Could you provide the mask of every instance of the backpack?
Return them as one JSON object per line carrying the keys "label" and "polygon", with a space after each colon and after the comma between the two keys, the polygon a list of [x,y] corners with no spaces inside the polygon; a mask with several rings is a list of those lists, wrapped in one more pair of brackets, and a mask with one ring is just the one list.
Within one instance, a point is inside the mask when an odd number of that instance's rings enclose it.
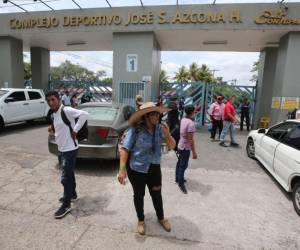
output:
{"label": "backpack", "polygon": [[[77,139],[79,142],[84,140],[87,139],[88,139],[88,125],[87,120],[82,127],[78,132],[77,135]],[[61,116],[64,123],[69,127],[70,131],[71,135],[73,131],[73,129],[71,126],[71,123],[67,117],[63,107],[61,111]],[[78,119],[79,118],[75,119],[75,123],[77,123]],[[75,146],[77,146],[75,140],[74,142]]]}

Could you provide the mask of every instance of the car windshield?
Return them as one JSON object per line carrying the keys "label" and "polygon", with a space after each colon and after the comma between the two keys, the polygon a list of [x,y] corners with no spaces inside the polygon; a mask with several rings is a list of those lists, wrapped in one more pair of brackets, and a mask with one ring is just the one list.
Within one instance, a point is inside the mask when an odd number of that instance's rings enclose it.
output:
{"label": "car windshield", "polygon": [[115,117],[117,114],[117,109],[112,107],[81,107],[80,109],[89,113],[89,120],[93,121],[94,120],[98,120],[111,122],[114,121]]}
{"label": "car windshield", "polygon": [[9,92],[5,90],[0,90],[0,97],[1,97],[7,93]]}

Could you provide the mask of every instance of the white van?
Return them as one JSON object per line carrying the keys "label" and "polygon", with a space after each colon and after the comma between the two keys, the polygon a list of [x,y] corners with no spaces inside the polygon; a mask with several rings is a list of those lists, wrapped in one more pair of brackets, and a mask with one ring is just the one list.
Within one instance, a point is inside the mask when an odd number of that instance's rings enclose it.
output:
{"label": "white van", "polygon": [[47,104],[43,90],[35,89],[28,89],[6,88],[0,88],[0,130],[3,129],[6,124],[26,121],[30,121],[41,118],[46,118],[49,122],[51,113]]}

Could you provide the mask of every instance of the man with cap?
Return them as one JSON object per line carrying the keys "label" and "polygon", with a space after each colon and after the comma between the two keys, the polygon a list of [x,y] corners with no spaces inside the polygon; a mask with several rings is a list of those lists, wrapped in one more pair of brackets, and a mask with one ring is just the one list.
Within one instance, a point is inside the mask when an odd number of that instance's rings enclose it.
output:
{"label": "man with cap", "polygon": [[[171,101],[168,107],[170,110],[168,113],[167,119],[167,123],[170,129],[172,135],[176,142],[176,145],[178,145],[179,140],[180,136],[180,132],[179,127],[180,129],[179,111],[177,101],[177,97],[178,96],[174,95],[171,97]],[[176,149],[174,150],[177,150],[177,146]]]}
{"label": "man with cap", "polygon": [[141,105],[143,104],[143,97],[140,95],[136,95],[135,102],[136,106],[136,110],[139,110]]}
{"label": "man with cap", "polygon": [[215,137],[217,129],[219,129],[219,139],[223,128],[223,120],[225,104],[223,102],[223,97],[221,96],[217,96],[216,100],[217,101],[212,104],[211,105],[208,112],[212,124],[211,137],[212,140],[215,140]]}

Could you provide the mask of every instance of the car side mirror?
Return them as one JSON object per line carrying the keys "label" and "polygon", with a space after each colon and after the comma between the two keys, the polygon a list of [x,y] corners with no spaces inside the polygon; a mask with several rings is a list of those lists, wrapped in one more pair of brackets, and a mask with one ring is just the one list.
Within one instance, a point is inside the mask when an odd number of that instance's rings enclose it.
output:
{"label": "car side mirror", "polygon": [[258,129],[258,133],[261,134],[265,134],[266,133],[266,129],[264,128],[260,128],[262,129]]}
{"label": "car side mirror", "polygon": [[14,102],[14,98],[12,97],[7,97],[4,101],[5,103]]}

